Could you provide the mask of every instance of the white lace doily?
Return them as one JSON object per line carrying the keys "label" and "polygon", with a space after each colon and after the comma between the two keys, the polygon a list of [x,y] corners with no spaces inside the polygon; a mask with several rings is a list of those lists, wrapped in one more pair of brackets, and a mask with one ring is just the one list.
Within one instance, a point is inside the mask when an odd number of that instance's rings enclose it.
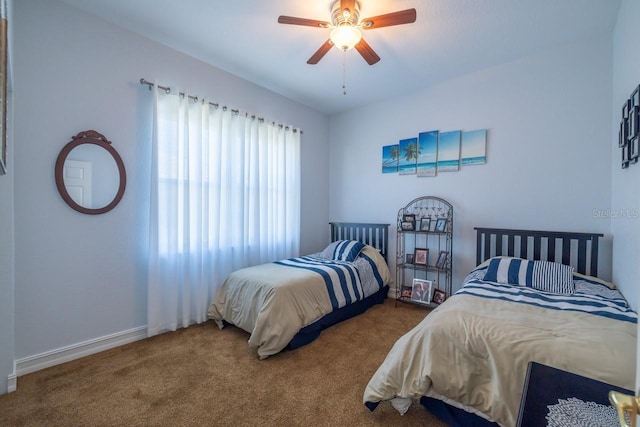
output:
{"label": "white lace doily", "polygon": [[614,407],[602,405],[592,402],[585,402],[576,398],[570,398],[566,399],[559,399],[557,405],[548,405],[549,412],[546,417],[548,427],[619,427],[617,411]]}

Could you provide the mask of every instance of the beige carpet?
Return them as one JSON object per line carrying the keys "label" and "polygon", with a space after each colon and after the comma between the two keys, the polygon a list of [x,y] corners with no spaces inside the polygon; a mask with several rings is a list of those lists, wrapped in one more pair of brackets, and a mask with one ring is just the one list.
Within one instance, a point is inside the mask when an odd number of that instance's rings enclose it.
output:
{"label": "beige carpet", "polygon": [[445,427],[418,404],[414,404],[406,415],[401,416],[385,401],[372,413],[362,405],[363,391],[370,378],[397,339],[421,320],[428,313],[424,308],[400,303],[397,308],[389,298],[383,305],[375,306],[363,314],[324,331],[316,341],[297,350],[284,352],[260,362],[247,348],[248,333],[233,327],[221,330],[212,322],[157,336],[20,377],[16,392],[0,396],[0,426],[430,426]]}

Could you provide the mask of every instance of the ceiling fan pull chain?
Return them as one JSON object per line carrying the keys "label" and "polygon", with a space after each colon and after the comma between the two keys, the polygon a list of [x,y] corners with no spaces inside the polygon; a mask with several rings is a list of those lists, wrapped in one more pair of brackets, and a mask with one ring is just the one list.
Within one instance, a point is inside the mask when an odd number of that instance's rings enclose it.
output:
{"label": "ceiling fan pull chain", "polygon": [[342,87],[343,91],[343,95],[345,95],[347,94],[346,89],[346,50],[343,50],[343,83]]}

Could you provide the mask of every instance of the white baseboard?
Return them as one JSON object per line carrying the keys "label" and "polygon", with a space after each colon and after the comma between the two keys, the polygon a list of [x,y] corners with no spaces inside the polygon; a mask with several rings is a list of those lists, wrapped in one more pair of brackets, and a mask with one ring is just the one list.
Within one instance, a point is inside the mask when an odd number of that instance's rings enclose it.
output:
{"label": "white baseboard", "polygon": [[[147,326],[140,327],[97,338],[24,358],[15,361],[14,377],[23,375],[93,354],[139,340],[147,337]],[[14,391],[15,389],[15,377],[14,379]]]}
{"label": "white baseboard", "polygon": [[15,392],[17,389],[17,383],[16,364],[14,360],[13,367],[13,373],[9,375],[8,374],[7,389],[7,393]]}

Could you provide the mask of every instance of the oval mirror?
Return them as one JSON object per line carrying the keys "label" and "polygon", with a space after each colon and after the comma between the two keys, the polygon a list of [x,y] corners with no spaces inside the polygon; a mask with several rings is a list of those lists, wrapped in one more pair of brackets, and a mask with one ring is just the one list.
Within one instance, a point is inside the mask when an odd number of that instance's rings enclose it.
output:
{"label": "oval mirror", "polygon": [[92,130],[79,133],[73,137],[71,142],[67,143],[58,156],[55,167],[55,177],[56,185],[62,197],[69,206],[79,212],[87,214],[101,214],[112,210],[119,202],[123,196],[126,185],[126,175],[124,165],[118,153],[104,135]]}

